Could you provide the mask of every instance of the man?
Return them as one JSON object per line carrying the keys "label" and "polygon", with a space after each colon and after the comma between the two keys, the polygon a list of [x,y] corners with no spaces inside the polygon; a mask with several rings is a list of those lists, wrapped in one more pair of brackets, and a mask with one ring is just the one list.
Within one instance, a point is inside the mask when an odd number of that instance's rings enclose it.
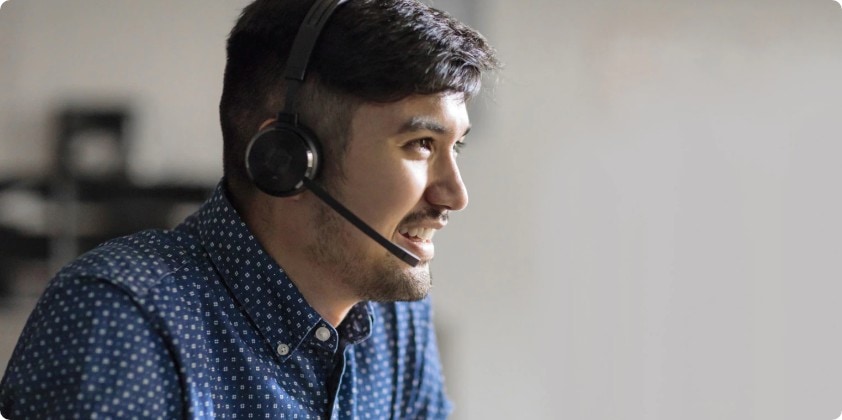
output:
{"label": "man", "polygon": [[[434,254],[433,233],[445,226],[449,213],[466,207],[468,199],[455,159],[470,126],[464,103],[478,91],[482,72],[497,67],[493,52],[480,35],[444,14],[412,0],[356,0],[313,4],[312,0],[258,0],[246,7],[230,35],[220,111],[224,142],[224,177],[210,201],[173,231],[148,231],[109,242],[66,266],[50,284],[28,322],[0,386],[0,410],[7,418],[120,417],[153,418],[446,418],[451,408],[445,395],[427,295],[432,284],[428,265]],[[259,165],[269,172],[288,163],[288,155],[265,152],[260,143],[265,136],[299,124],[308,126],[319,143],[308,154],[308,164],[320,159],[322,168],[290,192],[278,193],[267,186]],[[299,61],[295,39],[301,25],[323,4],[333,8],[320,31],[302,84],[286,76]],[[326,202],[332,196],[376,232],[365,234]],[[380,235],[419,258],[414,266],[371,238]]]}

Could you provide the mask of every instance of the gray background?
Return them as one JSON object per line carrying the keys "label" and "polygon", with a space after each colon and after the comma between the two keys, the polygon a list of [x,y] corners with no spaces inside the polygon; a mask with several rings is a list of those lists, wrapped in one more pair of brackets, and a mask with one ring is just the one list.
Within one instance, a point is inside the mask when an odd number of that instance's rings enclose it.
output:
{"label": "gray background", "polygon": [[[842,411],[842,325],[839,321],[842,198],[839,194],[842,94],[842,8],[832,0],[700,1],[676,0],[549,0],[433,2],[476,25],[497,47],[506,67],[495,87],[474,105],[474,130],[461,164],[472,202],[437,238],[436,309],[451,395],[457,404],[456,419],[836,419]],[[69,101],[132,102],[138,113],[131,173],[147,182],[174,178],[212,183],[219,177],[221,142],[216,114],[224,57],[224,39],[244,1],[10,0],[0,15],[0,174],[39,173],[49,168],[47,119],[52,106]],[[22,316],[0,311],[3,341],[16,334]]]}

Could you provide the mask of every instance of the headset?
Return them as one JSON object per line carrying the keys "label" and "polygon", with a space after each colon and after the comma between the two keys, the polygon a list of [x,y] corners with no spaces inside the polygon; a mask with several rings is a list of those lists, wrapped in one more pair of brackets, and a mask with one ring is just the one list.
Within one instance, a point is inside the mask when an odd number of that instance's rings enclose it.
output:
{"label": "headset", "polygon": [[257,188],[267,194],[277,197],[287,197],[299,194],[308,189],[349,222],[401,260],[414,267],[421,261],[418,257],[382,236],[324,190],[314,179],[318,176],[322,157],[319,140],[312,130],[301,123],[295,108],[296,95],[304,81],[308,65],[319,36],[328,20],[337,8],[349,0],[316,0],[307,13],[292,44],[284,75],[287,87],[284,110],[278,113],[275,121],[256,134],[250,141],[245,153],[245,166],[250,179]]}

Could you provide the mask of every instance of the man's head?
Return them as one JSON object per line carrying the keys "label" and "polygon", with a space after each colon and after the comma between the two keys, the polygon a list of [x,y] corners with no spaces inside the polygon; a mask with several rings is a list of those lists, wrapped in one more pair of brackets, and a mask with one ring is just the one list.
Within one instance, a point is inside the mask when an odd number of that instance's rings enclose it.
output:
{"label": "man's head", "polygon": [[[308,69],[306,84],[298,94],[297,107],[302,121],[318,134],[327,155],[324,181],[337,174],[352,114],[361,102],[389,103],[417,94],[450,92],[463,93],[467,100],[479,91],[482,71],[497,67],[493,51],[478,33],[443,13],[414,0],[350,0],[337,9],[320,36]],[[224,143],[224,171],[230,187],[237,193],[252,189],[244,165],[245,148],[262,123],[282,110],[285,91],[283,75],[289,49],[312,0],[257,0],[245,8],[228,40],[228,53],[220,112]]]}
{"label": "man's head", "polygon": [[[462,208],[468,201],[451,150],[469,128],[464,103],[479,91],[482,72],[497,67],[493,52],[479,34],[441,12],[412,0],[349,0],[335,11],[317,42],[304,83],[295,101],[300,120],[314,131],[322,143],[325,164],[318,181],[385,236],[398,240],[412,236],[406,229],[430,229],[442,225],[448,211]],[[228,58],[220,110],[223,133],[225,174],[231,192],[240,199],[257,193],[244,168],[244,153],[250,138],[284,107],[284,69],[291,44],[312,0],[258,0],[245,8],[228,41]],[[313,207],[312,225],[321,239],[304,245],[315,262],[342,268],[351,277],[378,277],[367,266],[367,261],[380,258],[360,242],[357,234],[324,206]],[[394,300],[394,293],[374,290],[367,284],[364,298]],[[386,276],[405,267],[386,267],[400,262],[391,260],[377,269]],[[429,275],[425,264],[409,276]],[[419,298],[421,293],[411,292],[402,298]],[[428,280],[416,279],[422,289]]]}

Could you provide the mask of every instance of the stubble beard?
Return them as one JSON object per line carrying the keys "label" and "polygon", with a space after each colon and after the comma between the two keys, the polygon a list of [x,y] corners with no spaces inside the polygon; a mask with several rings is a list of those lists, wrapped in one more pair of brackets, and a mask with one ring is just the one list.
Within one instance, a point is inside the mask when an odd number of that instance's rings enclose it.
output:
{"label": "stubble beard", "polygon": [[424,262],[415,267],[411,267],[399,260],[384,249],[375,256],[367,255],[363,252],[364,248],[354,244],[351,232],[356,228],[336,214],[334,210],[319,202],[312,220],[316,233],[314,243],[307,246],[307,253],[314,263],[322,267],[331,267],[339,282],[357,294],[361,301],[391,302],[396,301],[417,301],[425,298],[433,285],[428,263]]}

